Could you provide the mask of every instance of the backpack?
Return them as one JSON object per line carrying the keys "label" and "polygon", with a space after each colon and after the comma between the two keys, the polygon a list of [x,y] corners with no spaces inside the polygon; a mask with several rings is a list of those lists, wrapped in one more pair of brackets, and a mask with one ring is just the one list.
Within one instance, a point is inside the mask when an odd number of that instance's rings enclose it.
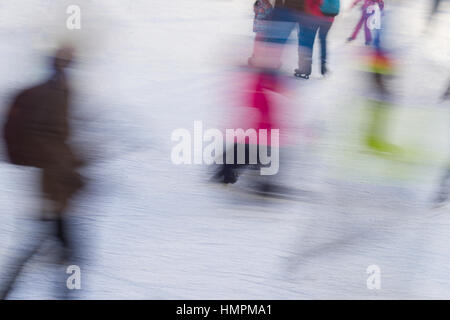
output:
{"label": "backpack", "polygon": [[3,137],[9,162],[16,165],[39,167],[39,165],[36,160],[36,149],[32,149],[31,147],[34,143],[28,129],[30,126],[31,121],[34,114],[26,107],[28,103],[23,103],[27,98],[23,91],[22,93],[17,96],[9,108],[3,128]]}
{"label": "backpack", "polygon": [[323,0],[322,4],[320,7],[321,12],[326,16],[330,16],[333,17],[338,15],[340,11],[340,0]]}

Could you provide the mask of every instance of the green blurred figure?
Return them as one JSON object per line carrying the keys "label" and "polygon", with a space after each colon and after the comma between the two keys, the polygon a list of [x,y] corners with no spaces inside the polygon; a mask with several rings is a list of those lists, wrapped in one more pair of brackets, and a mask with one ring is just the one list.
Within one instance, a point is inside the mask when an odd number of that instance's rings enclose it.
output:
{"label": "green blurred figure", "polygon": [[388,142],[386,135],[389,117],[392,106],[391,96],[385,80],[393,75],[393,63],[391,58],[381,49],[375,48],[370,54],[368,62],[368,73],[371,84],[371,97],[368,101],[369,112],[367,130],[364,136],[364,141],[365,145],[374,151],[385,153],[395,153],[399,151],[398,147]]}

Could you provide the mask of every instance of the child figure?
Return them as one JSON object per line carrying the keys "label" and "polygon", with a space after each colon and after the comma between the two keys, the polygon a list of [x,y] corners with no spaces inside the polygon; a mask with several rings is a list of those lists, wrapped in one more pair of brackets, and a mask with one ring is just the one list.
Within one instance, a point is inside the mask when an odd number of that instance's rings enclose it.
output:
{"label": "child figure", "polygon": [[[370,23],[369,19],[373,16],[380,15],[380,13],[384,8],[384,4],[383,0],[364,0],[364,4],[362,6],[362,14],[360,19],[356,26],[354,31],[351,36],[347,39],[349,42],[355,40],[361,28],[364,23],[365,39],[365,45],[370,45],[372,42],[372,36]],[[351,9],[357,5],[357,4],[363,0],[355,0],[350,8]],[[377,22],[378,26],[374,26],[375,28],[379,28],[379,21]],[[378,19],[382,18],[379,16]]]}

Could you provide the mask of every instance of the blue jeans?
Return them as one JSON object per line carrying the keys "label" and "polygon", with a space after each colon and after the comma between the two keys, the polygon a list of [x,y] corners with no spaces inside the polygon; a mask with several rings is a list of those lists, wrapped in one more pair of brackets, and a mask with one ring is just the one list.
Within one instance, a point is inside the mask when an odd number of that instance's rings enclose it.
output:
{"label": "blue jeans", "polygon": [[263,33],[263,41],[284,45],[287,41],[292,31],[297,25],[301,19],[301,13],[286,9],[287,8],[275,8],[272,14],[270,21],[266,25],[266,29]]}
{"label": "blue jeans", "polygon": [[326,42],[328,33],[332,25],[332,22],[325,19],[312,16],[305,16],[300,20],[299,43],[299,72],[304,74],[311,75],[312,59],[313,49],[316,35],[318,32],[321,49],[321,62],[323,66],[326,63],[327,57],[327,44]]}

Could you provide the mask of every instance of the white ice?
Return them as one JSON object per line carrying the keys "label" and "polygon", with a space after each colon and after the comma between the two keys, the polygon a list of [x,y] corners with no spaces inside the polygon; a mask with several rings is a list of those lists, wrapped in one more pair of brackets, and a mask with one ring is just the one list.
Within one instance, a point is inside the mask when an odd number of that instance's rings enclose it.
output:
{"label": "white ice", "polygon": [[[450,298],[450,213],[446,209],[430,210],[430,203],[448,159],[448,105],[437,100],[449,82],[449,6],[444,6],[429,32],[424,32],[428,1],[386,1],[395,34],[389,43],[398,60],[398,78],[394,84],[396,99],[391,136],[398,145],[414,147],[426,156],[418,163],[400,163],[360,152],[355,136],[363,117],[356,93],[363,90],[363,79],[355,69],[362,39],[345,46],[345,40],[358,20],[359,11],[346,12],[337,18],[329,35],[330,67],[333,75],[324,80],[319,79],[316,55],[313,78],[308,82],[292,80],[290,112],[298,143],[291,148],[284,181],[289,186],[312,191],[320,195],[320,201],[302,202],[255,199],[207,182],[209,171],[203,166],[175,166],[170,162],[171,132],[178,128],[192,129],[194,120],[203,120],[208,127],[224,126],[230,102],[226,92],[233,87],[232,76],[237,64],[245,64],[252,48],[252,0],[76,0],[82,10],[82,30],[65,30],[66,7],[74,1],[16,0],[0,3],[0,100],[3,113],[14,91],[45,77],[44,58],[61,36],[69,36],[80,42],[80,63],[71,74],[76,84],[73,123],[76,133],[75,141],[96,155],[84,172],[90,179],[89,188],[79,197],[71,215],[71,223],[83,252],[82,267],[82,288],[75,296],[88,299],[377,299]],[[4,274],[6,264],[26,242],[36,238],[33,219],[39,212],[35,170],[11,166],[2,160],[0,169],[0,276]],[[63,270],[52,265],[51,247],[30,261],[11,295],[12,299],[51,298],[55,287],[62,285]],[[381,290],[368,290],[366,268],[377,264],[381,270]],[[296,38],[293,34],[291,43],[286,49],[283,71],[290,74],[296,66]]]}

